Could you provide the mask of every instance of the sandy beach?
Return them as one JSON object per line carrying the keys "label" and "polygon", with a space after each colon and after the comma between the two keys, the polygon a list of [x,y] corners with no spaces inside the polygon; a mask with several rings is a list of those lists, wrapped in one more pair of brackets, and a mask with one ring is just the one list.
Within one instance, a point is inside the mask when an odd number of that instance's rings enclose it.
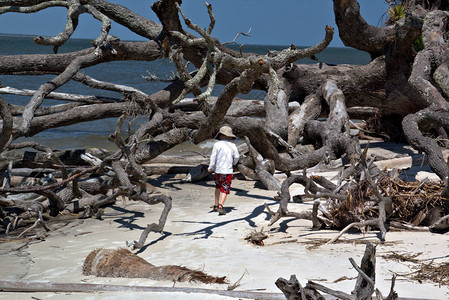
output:
{"label": "sandy beach", "polygon": [[[414,272],[420,263],[442,263],[448,261],[449,234],[436,234],[427,232],[389,231],[383,244],[379,242],[378,231],[344,234],[336,244],[313,246],[334,237],[339,232],[327,230],[313,231],[311,221],[284,218],[269,228],[269,215],[264,206],[268,204],[273,210],[277,210],[278,203],[272,199],[276,192],[266,190],[258,183],[237,176],[233,183],[232,191],[226,203],[227,215],[221,216],[211,211],[214,189],[212,179],[195,183],[180,183],[179,176],[166,175],[159,177],[153,177],[151,181],[159,190],[173,198],[173,207],[169,215],[163,234],[151,233],[144,247],[133,252],[156,266],[174,264],[203,271],[213,276],[226,276],[231,285],[243,277],[234,292],[252,292],[257,299],[284,299],[275,282],[280,276],[287,279],[294,273],[303,286],[311,279],[331,288],[350,293],[354,287],[357,273],[348,260],[352,257],[358,264],[363,256],[367,240],[377,245],[376,286],[384,296],[388,295],[393,274],[398,274],[395,289],[401,298],[434,299],[449,299],[449,287],[428,281],[419,282],[403,275]],[[77,219],[78,215],[69,215],[63,220],[49,224],[53,231],[46,233],[41,227],[33,231],[40,239],[10,241],[6,235],[2,237],[0,245],[0,267],[1,279],[28,283],[32,282],[117,285],[129,287],[175,287],[172,292],[158,291],[146,292],[126,290],[83,293],[77,292],[0,292],[0,299],[149,299],[225,299],[234,298],[232,292],[226,292],[228,285],[157,281],[145,279],[105,278],[82,275],[82,262],[92,250],[100,248],[114,249],[126,246],[126,241],[138,240],[142,230],[147,224],[158,220],[163,205],[150,206],[120,198],[113,207],[106,207],[103,220],[87,219]],[[268,235],[264,246],[255,246],[244,239],[253,230],[262,231]],[[408,255],[419,254],[416,258],[419,262],[399,262],[385,257],[393,253]],[[289,210],[296,211],[312,209],[312,202],[289,203]],[[292,195],[302,192],[302,186],[294,184],[291,188]],[[332,179],[336,172],[319,173]],[[222,295],[214,294],[213,290],[221,291]],[[281,181],[284,175],[277,174]]]}

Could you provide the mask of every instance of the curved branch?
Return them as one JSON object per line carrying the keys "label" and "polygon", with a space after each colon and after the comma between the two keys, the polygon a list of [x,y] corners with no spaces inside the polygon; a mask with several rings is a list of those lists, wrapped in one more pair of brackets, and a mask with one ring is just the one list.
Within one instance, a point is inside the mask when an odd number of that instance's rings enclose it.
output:
{"label": "curved branch", "polygon": [[98,20],[102,23],[100,35],[93,41],[92,42],[93,46],[97,47],[103,44],[107,37],[111,28],[111,22],[109,18],[108,18],[93,7],[89,6],[91,5],[87,5],[85,6],[87,10],[94,18]]}
{"label": "curved branch", "polygon": [[[20,13],[34,13],[52,7],[64,7],[68,8],[69,5],[68,5],[67,1],[55,0],[53,1],[40,1],[44,3],[39,3],[34,5],[22,7],[15,4],[10,6],[6,6],[8,5],[3,0],[0,6],[0,14],[11,12]],[[14,1],[9,1],[12,2]]]}
{"label": "curved branch", "polygon": [[72,2],[68,7],[67,18],[67,22],[65,27],[63,31],[57,35],[53,37],[47,37],[39,36],[34,38],[34,42],[41,45],[50,45],[54,46],[54,52],[57,53],[58,47],[64,44],[71,36],[75,30],[78,24],[78,19],[79,15],[87,11],[85,7]]}
{"label": "curved branch", "polygon": [[410,114],[403,119],[402,124],[405,136],[409,142],[414,148],[427,154],[428,155],[429,163],[431,167],[439,177],[443,180],[449,176],[449,168],[445,161],[440,148],[435,140],[432,138],[424,136],[421,131],[420,127],[424,125],[428,127],[433,124],[435,127],[442,126],[449,130],[449,111],[436,111],[430,108],[423,109],[415,114]]}
{"label": "curved branch", "polygon": [[423,29],[422,33],[425,50],[421,51],[416,55],[413,66],[413,70],[409,79],[409,82],[418,93],[422,100],[427,106],[432,105],[439,108],[448,109],[449,106],[446,100],[435,86],[430,82],[435,69],[434,64],[438,67],[447,65],[447,60],[449,56],[446,51],[449,46],[449,44],[446,38],[446,28],[449,17],[446,12],[438,11],[435,11],[428,13],[424,20]]}
{"label": "curved branch", "polygon": [[153,223],[148,225],[142,233],[138,241],[134,241],[126,245],[128,246],[132,246],[133,249],[137,249],[142,248],[150,232],[157,232],[161,233],[162,232],[166,222],[169,211],[170,212],[172,205],[172,198],[168,196],[164,195],[160,195],[148,196],[147,194],[143,194],[143,196],[138,200],[140,200],[150,205],[154,205],[160,203],[164,204],[163,212],[162,210],[158,223]]}
{"label": "curved branch", "polygon": [[444,108],[448,106],[447,102],[438,90],[430,81],[432,77],[432,70],[431,65],[433,64],[434,56],[431,50],[423,50],[418,53],[415,59],[413,66],[413,70],[408,81],[413,88],[417,91],[420,98],[424,105],[428,106],[433,105],[439,107]]}
{"label": "curved branch", "polygon": [[[448,43],[446,35],[446,30],[449,19],[447,12],[437,10],[428,13],[424,20],[423,28],[422,32],[425,49],[420,52],[416,56],[413,66],[413,70],[408,82],[418,93],[419,99],[428,107],[405,117],[402,122],[402,125],[405,136],[410,143],[414,148],[424,152],[428,155],[430,166],[441,179],[445,180],[449,174],[449,168],[444,159],[440,149],[436,141],[429,137],[424,136],[423,132],[432,128],[437,129],[441,126],[447,129],[449,128],[449,104],[441,93],[439,88],[433,84],[433,77],[438,77],[444,68],[447,68],[447,60],[449,56],[447,53]],[[437,83],[444,84],[445,80],[436,80]],[[440,73],[432,74],[436,68]],[[441,88],[444,92],[445,87]]]}
{"label": "curved branch", "polygon": [[357,0],[334,0],[334,6],[335,20],[339,30],[339,34],[341,39],[346,46],[351,47],[368,52],[374,57],[380,56],[384,53],[386,45],[391,42],[396,38],[396,34],[394,25],[387,26],[382,28],[378,28],[368,24],[363,18],[360,13],[360,7]]}
{"label": "curved branch", "polygon": [[152,40],[156,38],[160,33],[162,29],[161,25],[139,15],[125,7],[121,5],[112,3],[102,0],[80,0],[80,3],[84,5],[89,5],[93,7],[98,10],[98,11],[112,20],[126,27],[135,33],[141,36]]}
{"label": "curved branch", "polygon": [[143,96],[148,96],[148,95],[140,90],[136,89],[136,88],[124,85],[112,83],[104,81],[101,81],[80,72],[78,72],[71,78],[74,80],[84,84],[89,87],[93,88],[113,91],[121,93],[137,93]]}
{"label": "curved branch", "polygon": [[85,65],[101,59],[104,55],[108,55],[110,53],[108,49],[104,49],[107,50],[100,53],[96,51],[80,57],[75,58],[59,76],[47,83],[41,86],[34,94],[30,101],[25,107],[22,117],[22,122],[17,132],[21,135],[27,135],[30,129],[31,123],[34,116],[34,112],[42,103],[46,95],[59,87],[67,82]]}
{"label": "curved branch", "polygon": [[32,6],[41,4],[48,1],[49,0],[3,0],[2,2],[2,6],[17,6],[21,7],[26,6]]}

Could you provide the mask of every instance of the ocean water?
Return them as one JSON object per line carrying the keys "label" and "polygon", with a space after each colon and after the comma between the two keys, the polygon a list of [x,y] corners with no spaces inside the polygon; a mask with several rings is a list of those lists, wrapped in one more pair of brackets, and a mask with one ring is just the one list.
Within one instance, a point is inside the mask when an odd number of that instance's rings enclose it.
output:
{"label": "ocean water", "polygon": [[[143,78],[149,74],[153,74],[162,79],[168,78],[174,74],[175,68],[169,60],[163,59],[154,62],[127,61],[120,61],[103,64],[83,69],[82,72],[96,79],[131,86],[149,94],[154,93],[164,88],[169,83],[158,81],[149,81]],[[116,119],[107,119],[89,122],[53,129],[38,134],[29,138],[56,149],[66,149],[81,148],[92,146],[114,149],[115,145],[107,141],[106,137],[115,130]],[[33,36],[17,36],[0,34],[0,55],[29,54],[48,54],[53,53],[52,47],[38,45],[33,42]],[[321,61],[332,64],[366,64],[371,60],[367,53],[348,48],[329,48],[315,56]],[[55,75],[35,76],[23,76],[1,75],[0,79],[1,85],[22,89],[38,89],[41,85],[55,77]],[[121,98],[120,94],[114,92],[91,89],[78,82],[71,81],[55,91],[76,94],[106,96],[110,97]],[[77,51],[91,46],[89,39],[72,39],[59,48],[59,53]],[[261,54],[265,54],[269,50],[282,50],[288,46],[252,45],[245,45],[242,51]],[[2,97],[9,103],[24,105],[29,101],[30,97],[2,94]],[[253,91],[248,94],[237,96],[243,99],[263,99],[266,93],[262,91]],[[64,102],[48,99],[44,101],[43,106],[48,106]],[[317,62],[308,59],[303,59],[298,62],[308,64]],[[207,152],[210,145],[206,141],[204,145],[199,146]],[[218,85],[213,94],[217,96],[222,88]],[[186,144],[176,149],[183,151],[190,146]],[[239,46],[230,46],[237,50]]]}

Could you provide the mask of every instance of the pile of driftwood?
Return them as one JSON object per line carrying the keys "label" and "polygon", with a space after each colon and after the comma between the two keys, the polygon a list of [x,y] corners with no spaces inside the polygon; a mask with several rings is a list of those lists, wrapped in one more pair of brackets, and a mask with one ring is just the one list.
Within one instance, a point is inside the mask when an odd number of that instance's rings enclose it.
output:
{"label": "pile of driftwood", "polygon": [[[17,236],[22,237],[31,229],[41,226],[47,231],[51,230],[46,221],[62,214],[79,214],[80,219],[94,217],[100,219],[103,212],[103,206],[115,203],[117,197],[122,196],[135,201],[142,201],[150,205],[163,204],[164,206],[158,222],[149,224],[142,233],[138,241],[131,242],[130,247],[139,248],[143,246],[149,233],[162,231],[168,214],[171,208],[171,197],[157,193],[154,187],[149,184],[145,170],[137,163],[132,149],[134,142],[130,141],[125,142],[121,135],[121,127],[126,115],[119,119],[116,132],[109,138],[121,149],[114,152],[110,152],[98,149],[63,151],[57,151],[33,142],[27,142],[10,145],[7,150],[0,154],[0,175],[0,234],[8,234],[18,229],[23,224],[28,225],[32,219],[35,223]],[[33,148],[38,151],[20,150],[24,148]]]}
{"label": "pile of driftwood", "polygon": [[[447,182],[432,182],[428,180],[412,182],[403,181],[391,172],[380,171],[374,163],[375,157],[367,159],[368,145],[363,152],[352,158],[351,162],[340,172],[336,183],[321,176],[308,176],[306,170],[297,175],[288,174],[288,178],[282,183],[281,190],[275,198],[280,203],[278,209],[275,213],[266,204],[266,208],[271,215],[270,226],[283,217],[292,217],[311,220],[314,229],[329,228],[341,230],[340,234],[329,241],[329,243],[334,242],[342,235],[352,228],[367,230],[371,228],[378,228],[381,233],[381,240],[384,240],[388,227],[396,227],[404,229],[440,232],[446,232],[449,228],[449,195]],[[289,187],[295,183],[302,184],[305,188],[304,194],[295,196],[296,200],[303,201],[307,199],[315,199],[312,211],[293,212],[287,208],[291,198]]]}

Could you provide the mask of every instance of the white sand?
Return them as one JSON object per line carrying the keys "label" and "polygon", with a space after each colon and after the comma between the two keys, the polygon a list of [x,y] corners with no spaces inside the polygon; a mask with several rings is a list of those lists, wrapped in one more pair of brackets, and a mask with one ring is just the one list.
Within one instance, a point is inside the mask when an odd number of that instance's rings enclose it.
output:
{"label": "white sand", "polygon": [[[364,253],[365,245],[352,243],[325,245],[313,250],[307,250],[309,239],[329,239],[337,235],[336,231],[312,231],[310,221],[285,218],[268,228],[268,215],[264,207],[265,202],[276,211],[278,204],[271,199],[277,192],[263,190],[252,181],[233,180],[233,189],[226,204],[229,213],[223,217],[210,212],[214,190],[212,180],[195,184],[179,184],[175,178],[164,182],[160,190],[173,197],[173,205],[163,235],[151,233],[144,248],[135,253],[155,265],[176,264],[195,269],[200,269],[212,275],[225,276],[233,283],[246,273],[237,290],[256,290],[260,292],[280,293],[274,283],[279,277],[288,278],[294,273],[303,286],[310,280],[314,280],[328,287],[350,293],[354,286],[357,273],[352,267],[348,259],[352,257],[359,264]],[[125,242],[138,239],[143,227],[158,220],[163,205],[151,206],[142,203],[118,201],[114,207],[106,209],[104,220],[76,220],[68,225],[52,232],[42,241],[33,242],[17,251],[23,242],[0,243],[0,280],[11,280],[65,283],[98,283],[116,285],[132,285],[173,287],[173,282],[159,282],[145,279],[103,278],[82,275],[82,264],[87,254],[98,247],[111,248],[125,247]],[[401,254],[422,253],[418,258],[423,262],[433,261],[440,263],[449,261],[449,234],[436,234],[419,232],[387,232],[387,243],[377,245],[376,286],[385,296],[389,293],[391,276],[395,273],[403,274],[412,272],[414,264],[387,260],[381,257],[393,251]],[[72,293],[12,293],[0,292],[0,299],[88,299],[149,299],[148,293],[132,292]],[[398,276],[395,289],[401,298],[449,299],[449,287],[429,282],[420,283]],[[218,295],[176,293],[152,293],[150,299],[229,299]],[[262,230],[270,237],[265,240],[265,246],[254,246],[243,239],[253,230]],[[365,234],[345,234],[341,240],[378,242],[377,231]],[[175,287],[193,287],[226,290],[226,285],[208,285],[196,283],[176,283]],[[313,203],[307,202],[302,204],[290,203],[288,208],[293,211],[311,209]],[[303,188],[294,184],[291,189],[294,195]],[[332,282],[344,276],[351,278],[337,283]],[[270,245],[282,241],[287,243]]]}

